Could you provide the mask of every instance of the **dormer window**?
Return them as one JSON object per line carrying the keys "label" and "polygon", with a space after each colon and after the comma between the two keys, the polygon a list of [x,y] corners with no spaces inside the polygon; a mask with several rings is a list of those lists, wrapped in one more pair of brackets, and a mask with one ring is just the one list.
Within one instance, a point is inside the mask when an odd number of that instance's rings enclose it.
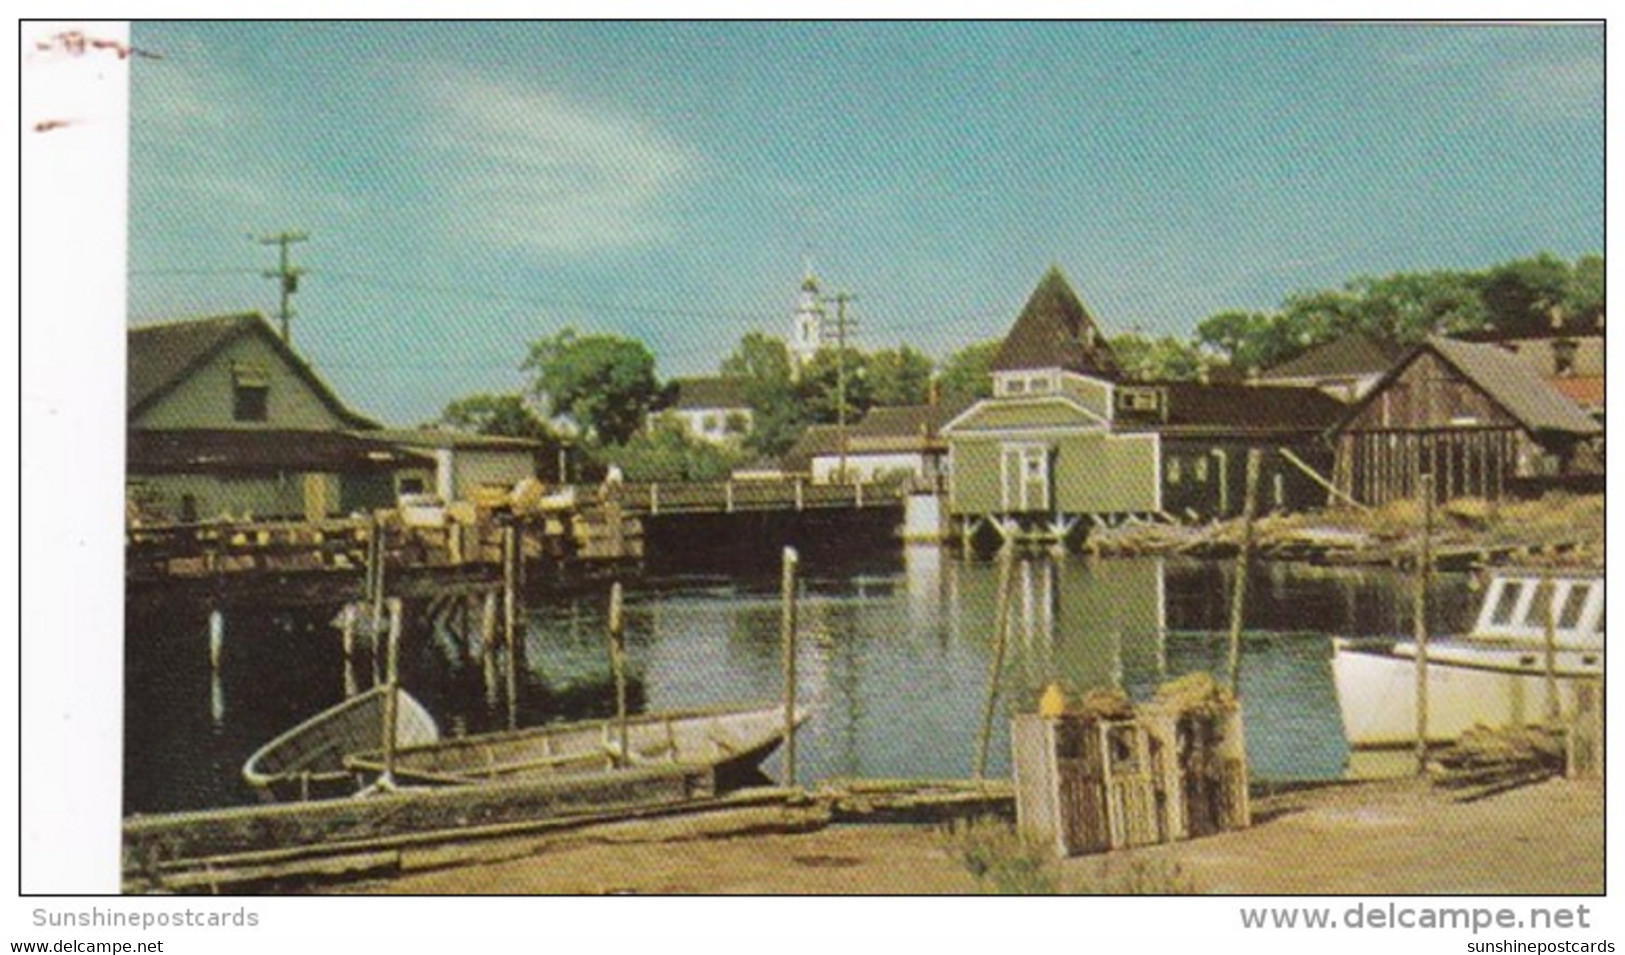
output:
{"label": "dormer window", "polygon": [[1123,387],[1117,391],[1117,408],[1121,412],[1156,414],[1161,411],[1163,404],[1163,390],[1156,388],[1141,388]]}
{"label": "dormer window", "polygon": [[1578,349],[1578,343],[1571,339],[1559,339],[1552,342],[1553,374],[1560,376],[1565,376],[1574,374],[1576,354]]}
{"label": "dormer window", "polygon": [[239,363],[232,366],[233,391],[233,420],[241,422],[263,422],[268,420],[268,406],[269,376],[262,366]]}

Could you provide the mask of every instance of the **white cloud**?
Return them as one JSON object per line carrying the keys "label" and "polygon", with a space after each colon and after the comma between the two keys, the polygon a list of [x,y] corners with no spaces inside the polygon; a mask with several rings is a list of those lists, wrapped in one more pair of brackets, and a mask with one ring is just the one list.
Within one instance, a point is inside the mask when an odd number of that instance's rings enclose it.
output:
{"label": "white cloud", "polygon": [[438,72],[419,81],[428,165],[447,222],[455,224],[461,238],[540,252],[582,252],[642,244],[668,234],[670,223],[668,202],[696,164],[691,152],[662,132],[635,119],[593,109],[553,93],[463,73]]}

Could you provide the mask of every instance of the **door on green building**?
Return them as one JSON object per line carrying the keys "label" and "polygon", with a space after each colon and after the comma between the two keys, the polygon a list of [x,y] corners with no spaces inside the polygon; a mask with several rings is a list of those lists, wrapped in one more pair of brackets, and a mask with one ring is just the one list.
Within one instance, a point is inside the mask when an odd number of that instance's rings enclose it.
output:
{"label": "door on green building", "polygon": [[1004,445],[1001,450],[1001,484],[1003,511],[1008,512],[1047,511],[1051,509],[1051,450],[1047,445],[1031,444]]}

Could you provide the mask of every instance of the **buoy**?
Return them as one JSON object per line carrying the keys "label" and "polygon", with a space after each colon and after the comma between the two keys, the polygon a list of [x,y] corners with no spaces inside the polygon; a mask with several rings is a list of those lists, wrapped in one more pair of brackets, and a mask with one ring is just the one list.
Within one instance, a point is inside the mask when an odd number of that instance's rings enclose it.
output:
{"label": "buoy", "polygon": [[1058,683],[1052,682],[1044,688],[1039,701],[1039,714],[1044,717],[1052,719],[1061,717],[1065,713],[1067,706],[1067,700],[1066,693]]}

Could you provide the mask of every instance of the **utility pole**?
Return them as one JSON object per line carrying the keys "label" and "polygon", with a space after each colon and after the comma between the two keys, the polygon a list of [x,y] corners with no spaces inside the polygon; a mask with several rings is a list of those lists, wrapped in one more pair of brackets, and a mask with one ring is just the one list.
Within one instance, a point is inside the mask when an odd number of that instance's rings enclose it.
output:
{"label": "utility pole", "polygon": [[838,480],[844,481],[846,477],[848,450],[846,385],[846,358],[847,340],[849,331],[855,332],[855,322],[848,323],[845,307],[847,302],[856,300],[856,296],[846,292],[839,292],[825,300],[834,302],[836,306],[837,380],[838,472]]}
{"label": "utility pole", "polygon": [[279,264],[275,271],[268,270],[262,273],[264,277],[279,280],[280,290],[280,300],[279,317],[282,337],[285,343],[291,344],[290,321],[294,314],[290,306],[290,298],[298,289],[299,276],[305,273],[307,269],[291,266],[288,245],[306,241],[310,238],[305,232],[285,232],[259,237],[258,242],[262,245],[277,245],[279,249]]}

